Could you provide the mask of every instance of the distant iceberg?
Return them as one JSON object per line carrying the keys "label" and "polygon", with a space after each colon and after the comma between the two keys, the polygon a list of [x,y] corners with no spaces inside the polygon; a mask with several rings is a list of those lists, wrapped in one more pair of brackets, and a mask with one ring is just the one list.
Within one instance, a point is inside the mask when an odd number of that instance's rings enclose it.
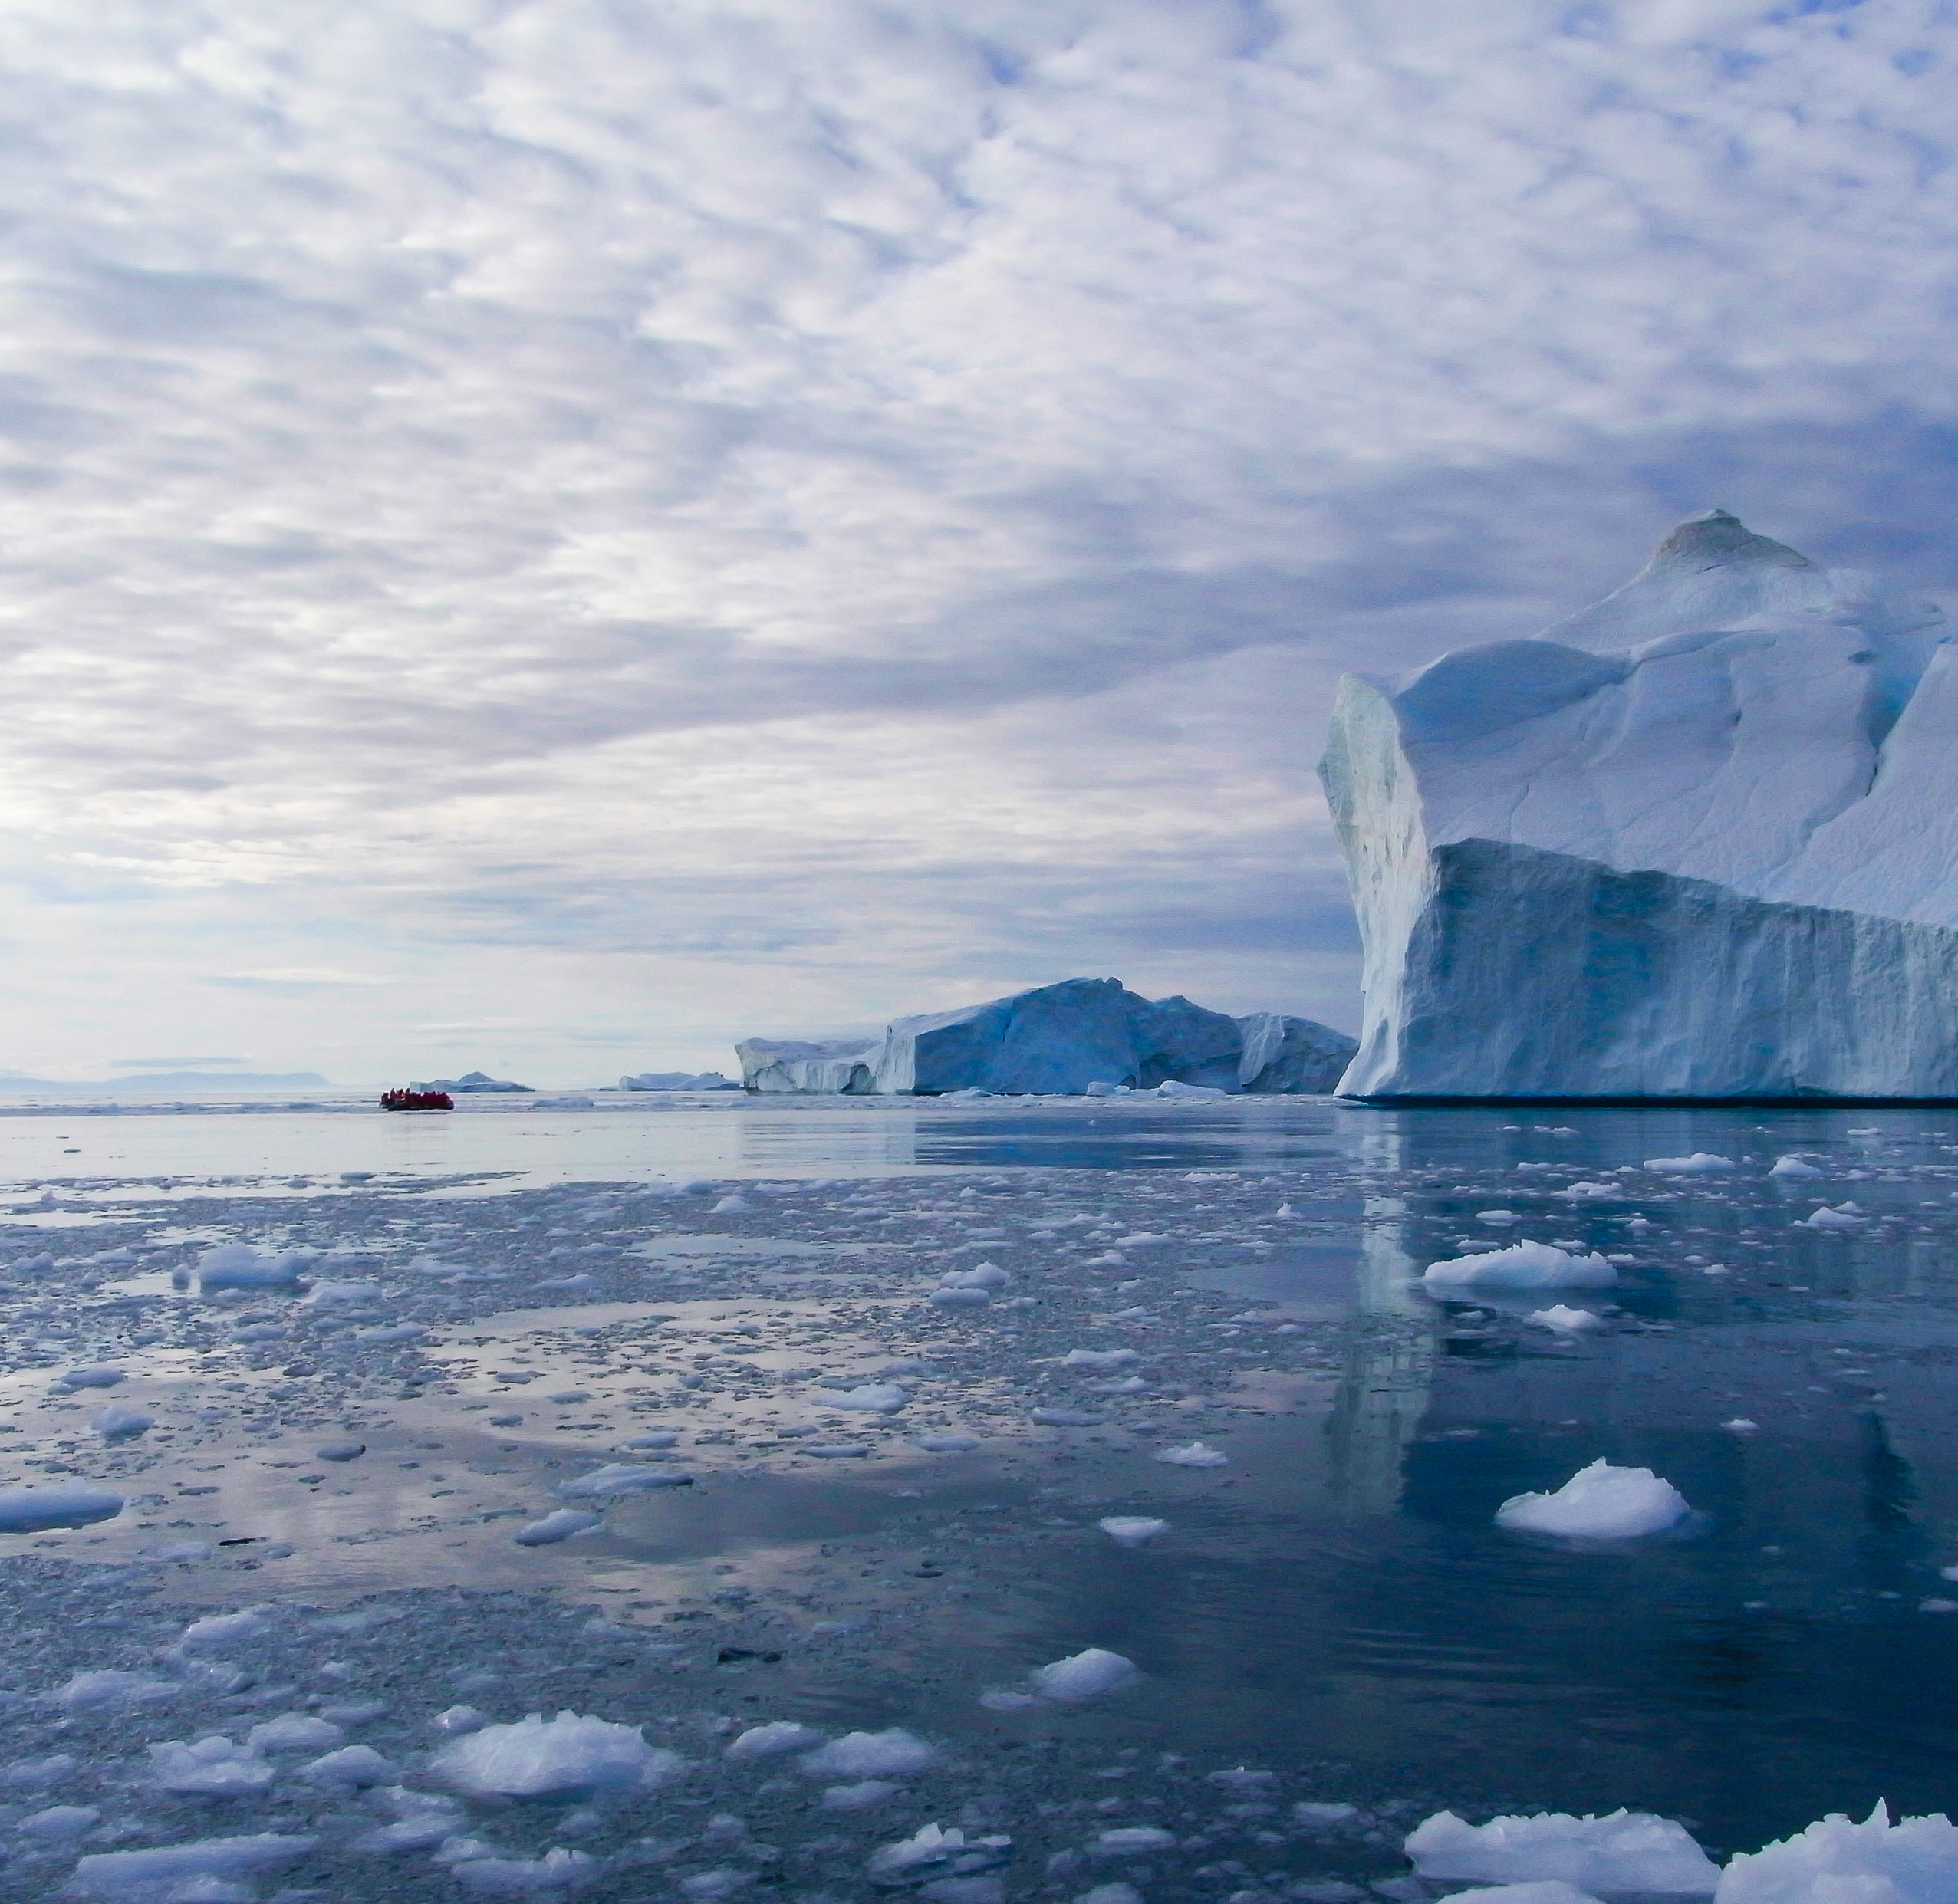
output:
{"label": "distant iceberg", "polygon": [[450,1093],[531,1093],[536,1088],[513,1082],[496,1080],[477,1070],[466,1074],[459,1079],[412,1081],[408,1088],[416,1092],[444,1091]]}
{"label": "distant iceberg", "polygon": [[719,1091],[739,1089],[739,1086],[716,1070],[695,1074],[676,1072],[642,1074],[621,1077],[617,1088],[626,1092]]}
{"label": "distant iceberg", "polygon": [[897,1019],[880,1039],[826,1042],[748,1039],[737,1045],[745,1087],[752,1091],[860,1094],[942,1094],[970,1090],[996,1094],[1084,1094],[1092,1086],[1150,1090],[1170,1083],[1261,1094],[1327,1092],[1357,1050],[1354,1040],[1310,1019],[1267,1012],[1236,1018],[1201,1007],[1179,995],[1152,1002],[1113,979],[1075,978],[954,1011]]}
{"label": "distant iceberg", "polygon": [[1341,683],[1321,773],[1347,860],[1364,949],[1361,1043],[1339,1089],[1360,1097],[1958,1097],[1958,668],[1936,607],[1894,597],[1861,571],[1826,571],[1716,510],[1681,524],[1631,583],[1542,636],[1453,652],[1399,683],[1351,676]]}

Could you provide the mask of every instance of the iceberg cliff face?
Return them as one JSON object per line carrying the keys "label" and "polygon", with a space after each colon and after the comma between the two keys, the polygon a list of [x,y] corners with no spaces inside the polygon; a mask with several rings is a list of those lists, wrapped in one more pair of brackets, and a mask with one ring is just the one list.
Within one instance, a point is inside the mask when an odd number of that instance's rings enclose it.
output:
{"label": "iceberg cliff face", "polygon": [[1169,1082],[1254,1093],[1325,1092],[1331,1087],[1355,1049],[1353,1040],[1308,1019],[1267,1013],[1236,1019],[1177,996],[1153,1002],[1111,979],[1077,978],[954,1011],[897,1019],[877,1044],[824,1044],[752,1039],[737,1045],[748,1089],[765,1092],[934,1094],[975,1089],[996,1094],[1081,1094],[1093,1083],[1147,1090]]}
{"label": "iceberg cliff face", "polygon": [[1354,676],[1341,682],[1321,774],[1345,853],[1363,938],[1365,1006],[1360,1049],[1339,1086],[1348,1095],[1958,1097],[1958,672],[1936,607],[1895,600],[1860,571],[1825,571],[1716,511],[1676,529],[1633,582],[1543,636],[1452,653],[1398,685]]}

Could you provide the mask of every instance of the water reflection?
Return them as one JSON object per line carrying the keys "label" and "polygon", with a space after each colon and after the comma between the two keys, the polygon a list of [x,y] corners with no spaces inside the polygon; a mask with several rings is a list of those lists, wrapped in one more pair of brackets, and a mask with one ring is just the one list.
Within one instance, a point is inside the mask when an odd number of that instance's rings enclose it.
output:
{"label": "water reflection", "polygon": [[1427,1409],[1436,1358],[1436,1310],[1414,1287],[1417,1264],[1407,1245],[1407,1202],[1400,1198],[1374,1198],[1366,1201],[1353,1297],[1357,1316],[1375,1323],[1397,1322],[1399,1328],[1364,1330],[1348,1351],[1338,1396],[1325,1426],[1330,1455],[1329,1488],[1334,1504],[1348,1512],[1390,1513],[1400,1504],[1404,1458]]}

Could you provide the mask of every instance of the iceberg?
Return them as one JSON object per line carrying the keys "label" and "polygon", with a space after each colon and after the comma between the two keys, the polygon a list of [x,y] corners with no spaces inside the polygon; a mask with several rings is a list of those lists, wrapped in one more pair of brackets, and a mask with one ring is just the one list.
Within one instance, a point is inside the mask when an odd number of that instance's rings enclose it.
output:
{"label": "iceberg", "polygon": [[1936,607],[1898,598],[1861,571],[1823,569],[1717,509],[1680,524],[1624,587],[1538,637],[1459,649],[1399,682],[1353,676],[1341,682],[1321,774],[1345,856],[1364,945],[1361,1047],[1338,1088],[1356,1097],[1958,1098],[1958,763],[1947,739],[1958,719],[1958,668]]}
{"label": "iceberg", "polygon": [[748,1038],[736,1045],[745,1087],[752,1092],[861,1094],[1107,1094],[1118,1088],[1152,1091],[1168,1086],[1230,1093],[1288,1094],[1330,1091],[1357,1048],[1354,1040],[1310,1019],[1265,1011],[1236,1018],[1176,996],[1152,1001],[1113,979],[1074,978],[953,1011],[898,1018],[878,1041],[811,1041]]}
{"label": "iceberg", "polygon": [[498,1080],[477,1070],[466,1074],[459,1079],[412,1081],[407,1088],[416,1092],[444,1092],[450,1093],[534,1093],[535,1087],[506,1080]]}
{"label": "iceberg", "polygon": [[1561,1881],[1586,1892],[1627,1892],[1690,1896],[1712,1896],[1722,1874],[1681,1824],[1656,1816],[1622,1810],[1603,1816],[1556,1814],[1497,1817],[1477,1827],[1446,1810],[1427,1818],[1406,1837],[1404,1849],[1421,1878],[1433,1880],[1469,1880],[1501,1886]]}
{"label": "iceberg", "polygon": [[680,1072],[653,1073],[621,1076],[617,1088],[626,1092],[721,1091],[742,1088],[717,1070],[695,1074]]}
{"label": "iceberg", "polygon": [[1835,1904],[1835,1900],[1856,1900],[1858,1904],[1942,1904],[1958,1894],[1958,1830],[1943,1814],[1903,1819],[1892,1825],[1886,1804],[1879,1800],[1869,1818],[1858,1823],[1841,1814],[1831,1814],[1792,1837],[1770,1844],[1758,1853],[1736,1854],[1721,1874],[1715,1904]]}
{"label": "iceberg", "polygon": [[1629,1540],[1666,1530],[1687,1516],[1692,1510],[1677,1488],[1647,1468],[1616,1467],[1601,1457],[1552,1492],[1525,1492],[1504,1501],[1495,1516],[1496,1525],[1509,1531],[1545,1534],[1581,1539]]}

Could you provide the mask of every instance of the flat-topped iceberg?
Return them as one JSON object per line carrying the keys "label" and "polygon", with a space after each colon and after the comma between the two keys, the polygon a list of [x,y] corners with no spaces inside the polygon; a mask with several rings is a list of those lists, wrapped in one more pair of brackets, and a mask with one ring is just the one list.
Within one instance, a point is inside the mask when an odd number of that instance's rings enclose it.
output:
{"label": "flat-topped iceberg", "polygon": [[1958,671],[1937,607],[1894,597],[1861,571],[1824,570],[1717,510],[1680,525],[1631,583],[1541,637],[1458,650],[1397,683],[1352,676],[1341,683],[1321,774],[1345,853],[1363,939],[1364,1009],[1360,1049],[1339,1087],[1351,1096],[1958,1097]]}
{"label": "flat-topped iceberg", "polygon": [[740,1088],[718,1070],[697,1074],[675,1072],[628,1074],[620,1077],[618,1089],[626,1092],[675,1092],[728,1090]]}
{"label": "flat-topped iceberg", "polygon": [[1176,996],[1152,1001],[1112,979],[1074,978],[956,1010],[897,1019],[879,1040],[818,1041],[749,1038],[736,1045],[746,1088],[763,1093],[940,1095],[966,1090],[997,1094],[1084,1094],[1093,1087],[1153,1090],[1168,1084],[1234,1093],[1295,1093],[1329,1091],[1357,1049],[1353,1039],[1308,1018],[1268,1012],[1233,1018]]}

